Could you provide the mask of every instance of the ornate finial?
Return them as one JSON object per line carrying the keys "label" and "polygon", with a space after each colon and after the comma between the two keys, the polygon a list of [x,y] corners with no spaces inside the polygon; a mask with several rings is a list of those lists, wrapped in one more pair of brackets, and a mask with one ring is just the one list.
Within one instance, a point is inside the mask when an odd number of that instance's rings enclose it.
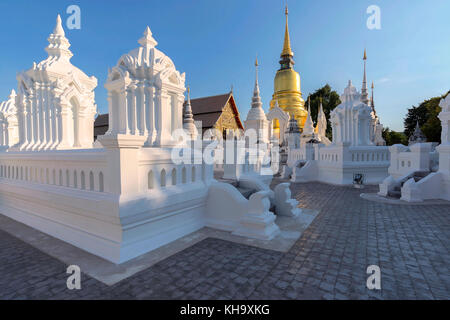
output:
{"label": "ornate finial", "polygon": [[373,90],[374,88],[374,82],[372,81],[371,89]]}
{"label": "ornate finial", "polygon": [[56,21],[56,25],[54,29],[53,34],[58,35],[65,36],[65,34],[64,30],[62,26],[62,21],[60,16],[58,13]]}
{"label": "ornate finial", "polygon": [[255,67],[258,67],[259,65],[258,60],[256,55],[255,63]]}
{"label": "ornate finial", "polygon": [[293,53],[291,49],[290,43],[290,39],[288,27],[288,9],[286,4],[285,12],[286,18],[285,33],[283,49],[281,55],[282,56],[293,56]]}
{"label": "ornate finial", "polygon": [[183,128],[187,131],[191,138],[191,139],[195,139],[198,133],[196,126],[195,128],[195,123],[192,111],[191,103],[190,98],[190,86],[187,86],[187,101],[185,105],[184,104],[183,123]]}
{"label": "ornate finial", "polygon": [[152,33],[148,25],[146,28],[146,29],[143,34],[143,37],[138,40],[138,43],[142,45],[144,47],[154,47],[158,44],[156,40],[152,37]]}
{"label": "ornate finial", "polygon": [[15,91],[16,90],[12,89],[10,94],[9,97],[11,99],[15,98],[17,96]]}
{"label": "ornate finial", "polygon": [[287,17],[288,13],[288,6],[286,3],[285,10],[285,14]]}
{"label": "ornate finial", "polygon": [[233,84],[231,84],[230,91],[230,93],[233,93]]}
{"label": "ornate finial", "polygon": [[[65,36],[64,30],[62,26],[62,21],[60,15],[58,15],[56,20],[56,24],[52,34],[48,37],[49,44],[46,49],[45,49],[50,56],[57,58],[61,58],[69,60],[73,55],[69,48],[70,48],[70,44],[68,40]],[[35,69],[35,64],[33,64],[33,68]]]}
{"label": "ornate finial", "polygon": [[367,86],[366,67],[366,62],[367,58],[366,49],[364,49],[364,57],[363,55],[364,66],[363,79],[361,92],[361,96],[360,101],[368,105],[370,103],[368,90]]}

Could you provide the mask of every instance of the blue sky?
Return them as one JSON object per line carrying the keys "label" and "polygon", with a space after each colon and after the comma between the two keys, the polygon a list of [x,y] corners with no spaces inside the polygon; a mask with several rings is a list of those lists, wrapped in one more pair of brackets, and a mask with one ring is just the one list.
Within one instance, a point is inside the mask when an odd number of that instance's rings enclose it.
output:
{"label": "blue sky", "polygon": [[[109,67],[114,66],[121,55],[138,46],[137,41],[149,24],[160,49],[172,58],[178,70],[185,73],[193,98],[228,92],[232,84],[241,116],[244,121],[250,105],[254,81],[254,58],[258,54],[261,96],[267,111],[273,90],[273,81],[282,47],[284,28],[283,0],[198,0],[194,1],[168,0],[131,0],[49,1],[1,0],[0,7],[3,16],[0,22],[0,36],[2,43],[0,54],[0,99],[5,100],[11,89],[16,87],[16,73],[31,68],[33,61],[38,62],[46,58],[47,37],[53,29],[57,13],[61,14],[74,57],[72,63],[100,81],[95,95],[99,113],[107,111],[106,91],[103,87]],[[375,103],[382,122],[393,129],[402,130],[406,109],[428,98],[442,94],[450,90],[450,23],[448,19],[450,0],[421,1],[401,0],[314,0],[289,0],[289,25],[296,70],[300,73],[304,97],[328,82],[340,95],[350,78],[359,89],[362,81],[362,54],[365,46],[368,53],[368,79],[375,82]],[[81,30],[67,30],[64,23],[68,17],[66,10],[72,3],[81,7]],[[366,26],[367,6],[377,4],[381,9],[381,30],[369,30]]]}

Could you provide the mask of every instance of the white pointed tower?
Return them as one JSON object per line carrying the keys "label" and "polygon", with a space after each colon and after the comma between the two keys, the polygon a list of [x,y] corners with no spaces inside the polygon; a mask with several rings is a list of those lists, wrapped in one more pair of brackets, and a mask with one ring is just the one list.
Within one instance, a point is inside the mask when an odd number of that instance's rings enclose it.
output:
{"label": "white pointed tower", "polygon": [[92,148],[93,142],[93,125],[96,109],[94,89],[97,85],[97,78],[88,76],[82,71],[71,64],[70,59],[73,55],[69,49],[70,44],[64,33],[60,16],[58,15],[55,28],[48,38],[49,44],[46,49],[48,58],[37,64],[33,62],[33,67],[27,71],[18,74],[17,78],[18,82],[17,105],[19,128],[19,143],[17,147],[20,150],[44,150],[59,149]]}
{"label": "white pointed tower", "polygon": [[190,95],[190,89],[188,85],[187,90],[187,101],[184,106],[183,119],[183,127],[186,131],[189,136],[192,140],[195,140],[198,134],[197,128],[196,128],[191,106]]}
{"label": "white pointed tower", "polygon": [[373,120],[373,125],[372,140],[374,144],[378,146],[382,146],[386,145],[386,143],[382,136],[383,129],[383,125],[382,125],[378,116],[375,109],[374,98],[374,84],[372,81],[371,90],[372,90],[370,102],[370,106],[372,110]]}
{"label": "white pointed tower", "polygon": [[322,143],[326,145],[328,145],[332,142],[326,137],[327,123],[326,116],[323,110],[322,99],[321,97],[319,106],[317,122],[316,129],[317,139]]}
{"label": "white pointed tower", "polygon": [[370,101],[369,100],[369,94],[367,85],[366,68],[366,64],[367,58],[366,49],[364,49],[364,54],[363,58],[364,64],[364,69],[362,86],[361,93],[361,102],[365,103],[365,104],[369,105]]}
{"label": "white pointed tower", "polygon": [[314,133],[314,125],[311,116],[310,102],[310,98],[308,96],[308,113],[307,118],[305,122],[302,135],[305,136],[312,136]]}
{"label": "white pointed tower", "polygon": [[252,100],[251,107],[247,115],[245,123],[245,130],[255,130],[257,134],[257,139],[258,143],[269,143],[269,123],[262,107],[262,102],[260,96],[260,92],[258,80],[258,60],[256,57],[255,64],[255,83]]}

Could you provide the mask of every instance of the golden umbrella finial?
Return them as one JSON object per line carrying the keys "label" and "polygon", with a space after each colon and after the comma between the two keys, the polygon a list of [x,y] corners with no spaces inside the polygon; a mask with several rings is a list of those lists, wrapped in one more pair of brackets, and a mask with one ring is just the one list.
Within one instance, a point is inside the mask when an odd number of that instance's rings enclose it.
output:
{"label": "golden umbrella finial", "polygon": [[288,8],[286,4],[285,11],[286,19],[285,32],[284,43],[282,52],[281,56],[293,56],[293,53],[291,49],[290,43],[290,39],[288,27]]}

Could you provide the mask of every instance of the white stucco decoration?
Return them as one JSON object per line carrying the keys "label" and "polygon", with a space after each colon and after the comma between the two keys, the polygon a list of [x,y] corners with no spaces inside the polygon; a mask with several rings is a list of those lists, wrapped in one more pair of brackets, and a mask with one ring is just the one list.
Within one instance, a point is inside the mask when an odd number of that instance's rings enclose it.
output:
{"label": "white stucco decoration", "polygon": [[336,107],[331,113],[330,118],[333,130],[333,144],[346,143],[352,146],[366,146],[373,145],[373,143],[370,139],[370,133],[373,114],[371,109],[367,104],[360,102],[360,95],[350,81],[345,89],[343,94],[341,97],[341,104]]}
{"label": "white stucco decoration", "polygon": [[153,37],[149,27],[147,27],[143,36],[139,41],[140,47],[122,56],[115,67],[110,70],[105,87],[108,91],[109,111],[109,128],[106,135],[128,134],[146,137],[146,146],[170,146],[176,143],[172,138],[172,132],[183,127],[182,120],[185,86],[185,75],[177,71],[174,64],[170,58],[156,48],[157,42]]}
{"label": "white stucco decoration", "polygon": [[92,148],[93,140],[93,126],[96,109],[94,90],[97,85],[97,78],[88,76],[70,63],[70,59],[73,55],[69,49],[70,44],[64,33],[60,16],[58,15],[54,31],[48,38],[49,44],[47,48],[48,58],[37,64],[33,62],[33,67],[27,71],[18,74],[17,106],[19,129],[19,150],[40,150],[86,148]]}
{"label": "white stucco decoration", "polygon": [[0,149],[6,149],[16,144],[19,140],[18,121],[16,103],[16,94],[14,90],[12,90],[8,100],[0,103]]}
{"label": "white stucco decoration", "polygon": [[275,215],[269,211],[270,206],[269,193],[266,191],[261,191],[250,195],[248,212],[240,219],[240,226],[233,234],[261,240],[271,240],[280,233],[280,229],[275,223]]}
{"label": "white stucco decoration", "polygon": [[276,211],[277,215],[283,216],[294,217],[298,216],[302,212],[297,206],[299,202],[295,199],[291,199],[291,192],[289,188],[290,183],[281,183],[275,187],[274,193],[275,195],[275,201]]}

